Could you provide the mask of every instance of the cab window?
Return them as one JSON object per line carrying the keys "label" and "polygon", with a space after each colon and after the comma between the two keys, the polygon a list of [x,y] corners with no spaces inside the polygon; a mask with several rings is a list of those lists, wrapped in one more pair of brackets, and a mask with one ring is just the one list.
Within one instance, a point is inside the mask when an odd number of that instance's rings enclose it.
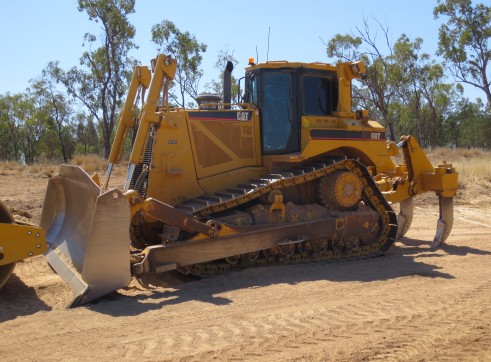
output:
{"label": "cab window", "polygon": [[323,77],[308,75],[303,76],[303,84],[302,88],[303,92],[303,115],[317,115],[321,116],[326,115],[332,115],[337,106],[337,80],[327,77]]}
{"label": "cab window", "polygon": [[262,78],[262,121],[263,153],[270,154],[284,153],[288,151],[290,138],[292,133],[291,84],[290,74],[283,72],[264,72]]}

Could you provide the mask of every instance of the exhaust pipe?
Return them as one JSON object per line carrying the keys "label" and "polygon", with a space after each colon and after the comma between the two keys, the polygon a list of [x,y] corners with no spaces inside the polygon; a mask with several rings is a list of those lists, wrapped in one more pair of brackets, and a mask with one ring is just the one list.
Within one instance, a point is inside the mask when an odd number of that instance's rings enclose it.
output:
{"label": "exhaust pipe", "polygon": [[232,61],[228,61],[225,69],[223,75],[223,103],[225,104],[224,109],[231,109],[231,97],[232,89],[231,74],[233,70],[233,63]]}

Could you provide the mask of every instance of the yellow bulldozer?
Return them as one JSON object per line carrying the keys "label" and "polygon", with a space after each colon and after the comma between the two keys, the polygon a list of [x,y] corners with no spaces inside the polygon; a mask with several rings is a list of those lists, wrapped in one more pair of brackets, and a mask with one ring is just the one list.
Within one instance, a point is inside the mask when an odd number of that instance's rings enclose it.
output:
{"label": "yellow bulldozer", "polygon": [[45,237],[45,233],[43,229],[37,226],[25,224],[17,223],[12,214],[2,201],[0,201],[0,288],[2,288],[9,278],[12,273],[17,262],[29,257],[40,255],[46,252],[47,248]]}
{"label": "yellow bulldozer", "polygon": [[[408,231],[413,215],[413,196],[433,190],[439,198],[440,212],[433,249],[446,240],[451,230],[453,219],[453,198],[457,190],[457,174],[451,164],[446,163],[433,167],[414,137],[402,136],[400,143],[387,142],[384,127],[369,117],[366,110],[352,111],[352,81],[365,75],[365,65],[361,62],[341,63],[334,66],[322,63],[296,63],[279,61],[256,64],[251,60],[239,84],[244,86],[240,103],[231,103],[231,73],[234,66],[229,62],[224,72],[223,99],[201,102],[195,110],[173,107],[169,102],[168,91],[176,70],[176,60],[160,54],[147,66],[135,67],[112,147],[107,172],[101,183],[78,167],[62,165],[58,175],[50,179],[43,208],[40,226],[46,233],[48,263],[70,286],[74,294],[72,306],[83,304],[127,285],[132,276],[176,270],[202,276],[212,275],[246,267],[325,260],[357,259],[383,255],[396,240]],[[113,165],[120,161],[123,148],[133,134],[125,190],[108,188]],[[396,166],[392,159],[400,150],[404,161]],[[400,203],[398,214],[391,206]]]}

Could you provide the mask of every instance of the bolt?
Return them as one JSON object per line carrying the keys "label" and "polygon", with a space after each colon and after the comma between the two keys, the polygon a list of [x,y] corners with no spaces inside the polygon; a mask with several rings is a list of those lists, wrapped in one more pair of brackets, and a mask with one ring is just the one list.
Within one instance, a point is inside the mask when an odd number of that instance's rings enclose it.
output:
{"label": "bolt", "polygon": [[32,231],[28,231],[27,234],[28,235],[32,235]]}
{"label": "bolt", "polygon": [[40,233],[36,233],[36,237],[40,237]]}
{"label": "bolt", "polygon": [[29,251],[28,256],[33,256],[33,254],[34,253],[30,252]]}

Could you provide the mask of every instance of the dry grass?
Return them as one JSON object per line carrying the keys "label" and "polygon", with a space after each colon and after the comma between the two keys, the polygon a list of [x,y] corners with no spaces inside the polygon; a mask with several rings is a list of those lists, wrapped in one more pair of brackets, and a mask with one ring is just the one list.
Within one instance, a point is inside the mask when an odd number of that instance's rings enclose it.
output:
{"label": "dry grass", "polygon": [[12,161],[7,162],[0,162],[0,174],[4,173],[8,171],[12,172],[24,170],[25,168],[25,166],[14,161]]}
{"label": "dry grass", "polygon": [[[491,158],[491,152],[478,149],[460,149],[438,148],[427,152],[428,157],[435,167],[445,161],[452,164],[455,168],[459,175],[459,189],[456,199],[459,204],[470,204],[479,205],[484,203],[488,203],[491,199],[491,195],[489,191],[491,188],[491,165],[489,161]],[[429,195],[424,195],[421,199],[427,199]]]}
{"label": "dry grass", "polygon": [[36,174],[44,176],[48,178],[52,177],[56,175],[58,171],[58,166],[52,164],[44,163],[37,163],[32,165],[26,166],[29,173],[34,174]]}
{"label": "dry grass", "polygon": [[107,161],[100,157],[92,154],[93,155],[75,155],[70,164],[74,165],[79,166],[85,170],[89,174],[97,173],[101,172],[105,172],[108,164]]}
{"label": "dry grass", "polygon": [[[428,157],[434,166],[446,161],[454,166],[459,174],[459,188],[475,195],[482,193],[487,195],[491,186],[491,152],[478,149],[461,149],[438,148],[425,151]],[[0,162],[0,175],[28,173],[32,175],[49,178],[58,173],[59,165],[43,162],[32,165],[25,165],[14,162]],[[96,155],[76,155],[70,163],[81,167],[90,175],[97,173],[101,176],[105,173],[107,166],[107,161]],[[123,177],[126,173],[126,165],[123,163],[113,168],[113,175],[117,177]],[[399,155],[395,163],[402,161]]]}
{"label": "dry grass", "polygon": [[438,148],[431,151],[426,151],[431,162],[435,165],[445,160],[446,161],[454,166],[459,174],[459,179],[463,186],[483,181],[486,182],[491,182],[491,165],[488,160],[491,160],[491,152],[478,149],[460,149]]}

